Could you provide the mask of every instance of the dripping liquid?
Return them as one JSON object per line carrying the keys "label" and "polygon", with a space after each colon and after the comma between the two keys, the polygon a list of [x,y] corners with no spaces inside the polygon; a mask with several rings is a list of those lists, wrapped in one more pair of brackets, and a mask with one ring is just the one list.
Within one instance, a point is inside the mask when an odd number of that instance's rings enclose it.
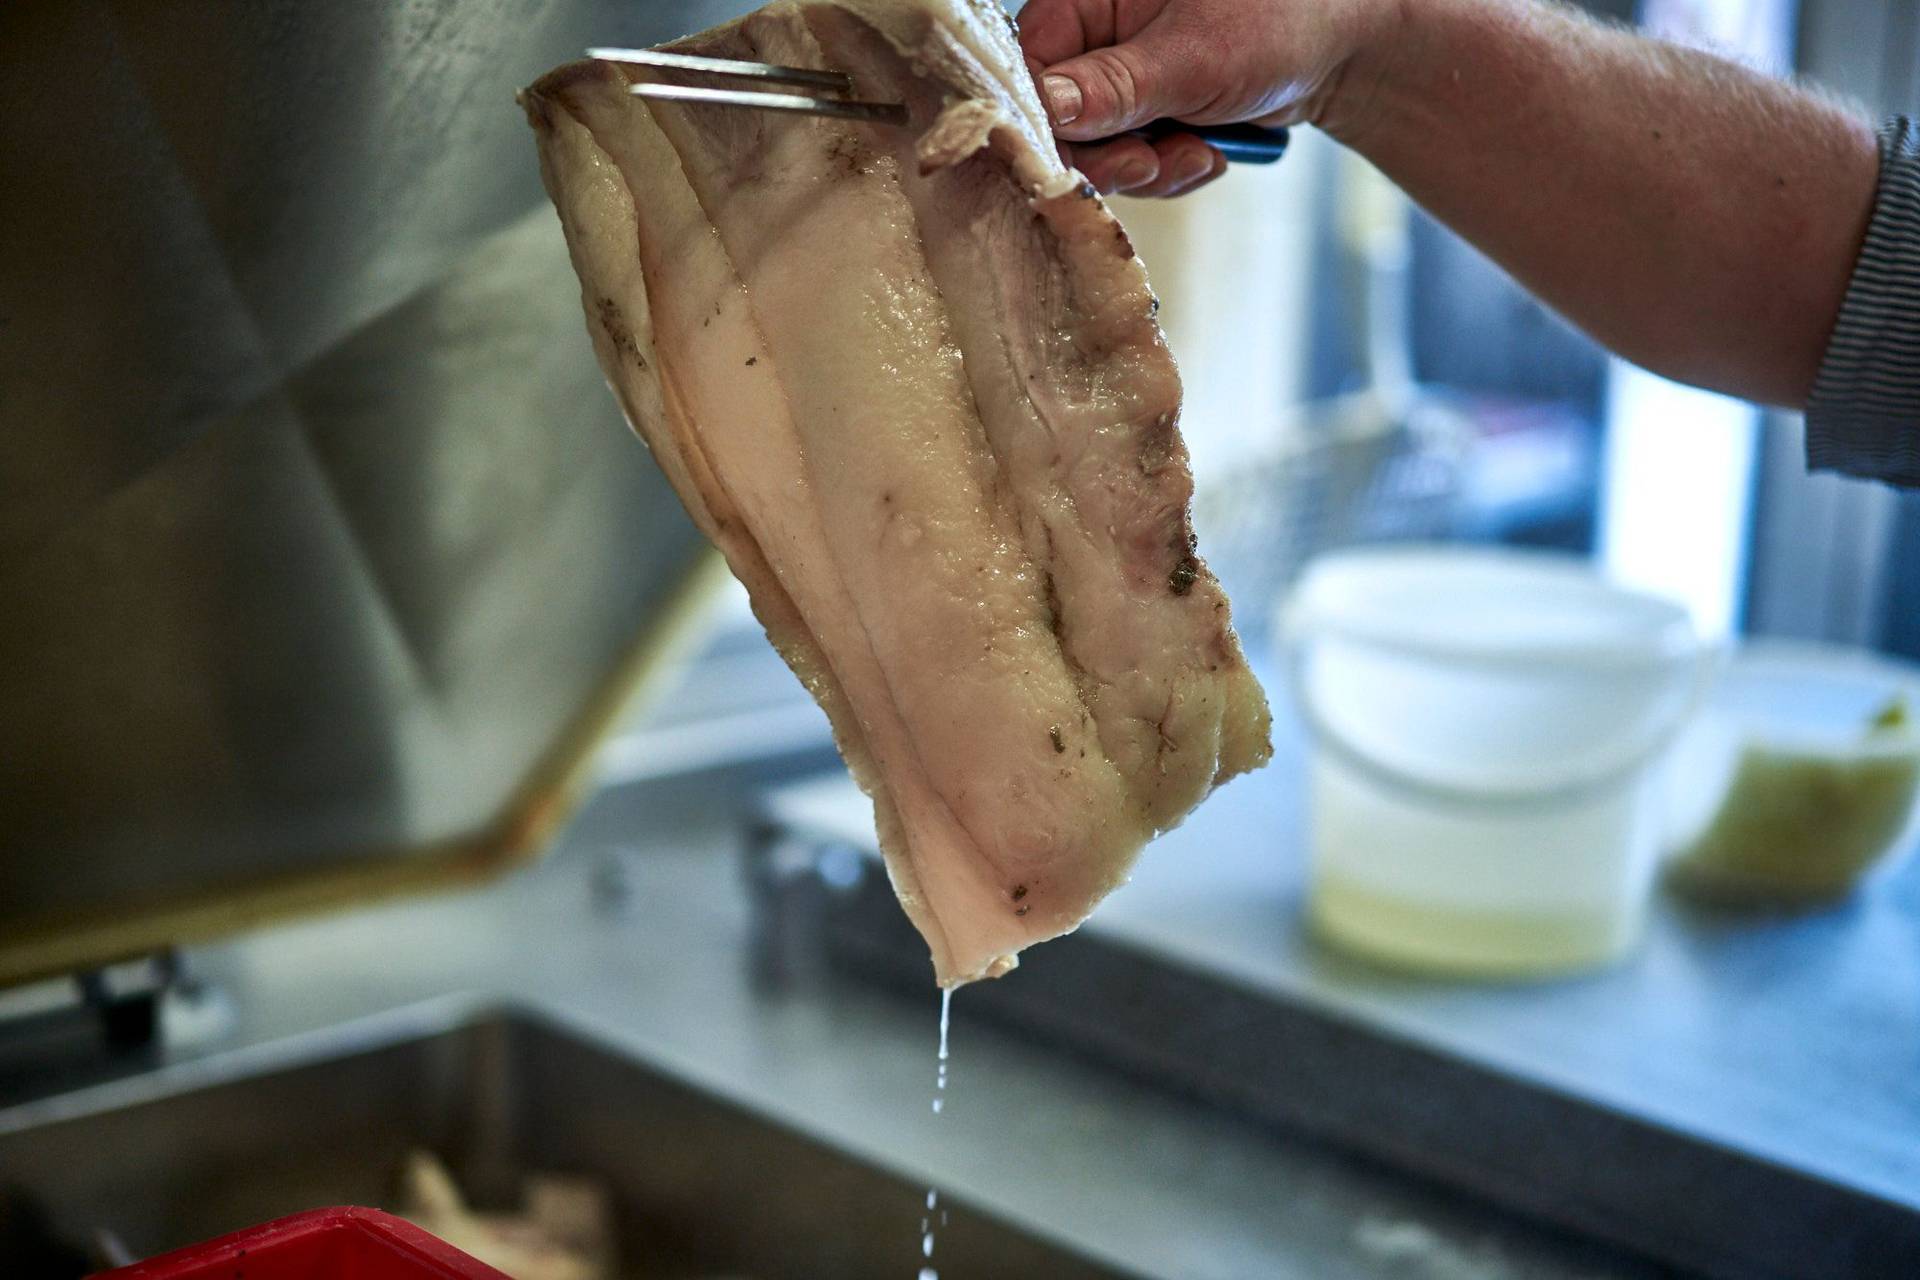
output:
{"label": "dripping liquid", "polygon": [[940,1114],[944,1107],[944,1097],[948,1074],[950,1006],[952,993],[950,988],[942,991],[935,1095],[931,1105],[934,1114]]}
{"label": "dripping liquid", "polygon": [[[948,1076],[950,1010],[952,988],[942,990],[935,1094],[930,1108],[936,1116],[943,1113]],[[925,1203],[926,1212],[921,1222],[921,1254],[923,1262],[916,1275],[916,1280],[939,1280],[937,1271],[931,1264],[935,1240],[934,1214],[938,1206],[938,1190],[929,1186]],[[940,1225],[945,1225],[947,1213],[942,1209],[939,1214]]]}

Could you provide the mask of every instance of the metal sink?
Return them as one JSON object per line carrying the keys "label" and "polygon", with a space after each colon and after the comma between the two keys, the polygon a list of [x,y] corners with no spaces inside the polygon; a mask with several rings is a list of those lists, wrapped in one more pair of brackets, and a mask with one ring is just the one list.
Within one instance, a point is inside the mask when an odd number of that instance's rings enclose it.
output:
{"label": "metal sink", "polygon": [[[391,1204],[400,1160],[414,1147],[439,1152],[478,1204],[513,1204],[526,1171],[582,1172],[605,1182],[615,1201],[625,1274],[637,1277],[903,1277],[921,1265],[919,1229],[927,1189],[650,1068],[530,1011],[496,1009],[434,1031],[399,1035],[343,1054],[324,1050],[252,1071],[214,1058],[170,1072],[161,1091],[0,1131],[0,1179],[48,1208],[59,1233],[82,1241],[104,1226],[142,1256],[306,1208],[335,1203]],[[1042,1275],[1068,1280],[1119,1275],[942,1196],[950,1221],[938,1231],[936,1264],[953,1275]]]}

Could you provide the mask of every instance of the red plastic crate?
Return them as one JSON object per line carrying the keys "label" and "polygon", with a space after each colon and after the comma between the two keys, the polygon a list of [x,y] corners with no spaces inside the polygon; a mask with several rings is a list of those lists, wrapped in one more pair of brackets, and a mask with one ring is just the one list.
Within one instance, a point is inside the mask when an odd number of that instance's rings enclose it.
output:
{"label": "red plastic crate", "polygon": [[345,1206],[317,1209],[276,1220],[96,1275],[92,1280],[511,1280],[504,1274],[407,1222],[371,1208]]}

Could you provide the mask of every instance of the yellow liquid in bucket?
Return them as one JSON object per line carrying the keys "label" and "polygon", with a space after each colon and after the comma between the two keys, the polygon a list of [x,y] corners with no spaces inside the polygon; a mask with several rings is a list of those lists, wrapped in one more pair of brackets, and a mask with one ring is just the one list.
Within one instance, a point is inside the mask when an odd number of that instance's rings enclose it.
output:
{"label": "yellow liquid in bucket", "polygon": [[1396,968],[1456,976],[1513,977],[1549,976],[1592,968],[1618,959],[1630,946],[1639,932],[1639,914],[1624,916],[1618,910],[1501,910],[1453,908],[1427,900],[1409,900],[1367,888],[1337,876],[1318,874],[1311,887],[1309,914],[1315,933],[1336,947]]}

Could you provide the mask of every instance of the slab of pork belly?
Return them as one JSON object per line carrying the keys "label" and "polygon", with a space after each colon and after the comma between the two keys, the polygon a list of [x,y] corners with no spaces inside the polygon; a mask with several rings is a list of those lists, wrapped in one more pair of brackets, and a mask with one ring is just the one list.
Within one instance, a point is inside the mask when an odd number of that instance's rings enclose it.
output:
{"label": "slab of pork belly", "polygon": [[771,639],[830,715],[841,751],[873,801],[889,873],[946,986],[1006,971],[1022,947],[1074,928],[1124,876],[1147,838],[1177,821],[1216,783],[1266,759],[1267,709],[1235,642],[1218,585],[1196,557],[1186,513],[1191,483],[1176,427],[1179,382],[1152,315],[1153,300],[1119,223],[1058,159],[1002,18],[982,5],[852,1],[839,5],[778,4],[673,47],[721,56],[850,70],[862,95],[908,102],[915,120],[907,129],[638,101],[623,91],[636,70],[577,63],[547,75],[524,96],[574,260],[597,353],[626,411],[699,523],[746,585]]}

